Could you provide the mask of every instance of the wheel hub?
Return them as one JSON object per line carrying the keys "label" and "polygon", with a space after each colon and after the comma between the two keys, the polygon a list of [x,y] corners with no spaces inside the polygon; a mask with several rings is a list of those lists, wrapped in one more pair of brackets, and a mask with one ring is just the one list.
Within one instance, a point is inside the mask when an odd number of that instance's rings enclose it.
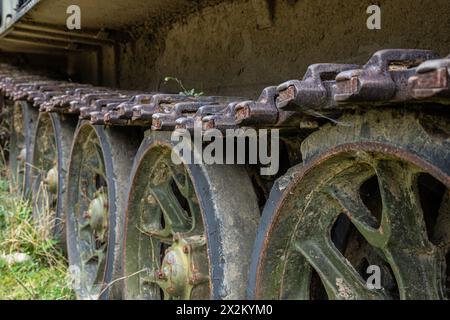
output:
{"label": "wheel hub", "polygon": [[173,243],[166,251],[162,262],[161,269],[156,274],[156,281],[167,296],[176,299],[189,299],[193,288],[197,285],[208,281],[208,277],[199,270],[199,260],[201,257],[202,247],[206,245],[204,237],[200,236],[196,236],[188,238],[182,238],[179,234],[175,234]]}
{"label": "wheel hub", "polygon": [[108,224],[108,207],[107,198],[106,194],[102,191],[98,191],[95,196],[89,204],[88,210],[85,213],[85,217],[93,231],[94,231],[100,240],[104,240],[105,238],[107,228]]}
{"label": "wheel hub", "polygon": [[56,166],[54,166],[48,171],[44,180],[44,183],[48,186],[48,190],[53,194],[55,194],[57,193],[58,183],[58,171]]}
{"label": "wheel hub", "polygon": [[[106,171],[106,161],[115,161],[109,157],[105,159],[103,154],[104,138],[102,130],[97,127],[83,124],[76,132],[72,147],[68,181],[67,202],[66,206],[71,209],[68,213],[67,222],[69,256],[78,257],[70,262],[80,268],[81,275],[79,288],[75,292],[80,299],[102,299],[114,296],[118,298],[120,294],[116,287],[114,279],[116,258],[116,250],[108,245],[112,242],[116,243],[115,233],[116,229],[110,225],[110,219],[113,220],[116,214],[109,202],[111,194],[110,187],[114,189],[114,182],[109,181]],[[126,180],[117,168],[119,181]],[[114,264],[110,263],[109,258],[115,260]]]}

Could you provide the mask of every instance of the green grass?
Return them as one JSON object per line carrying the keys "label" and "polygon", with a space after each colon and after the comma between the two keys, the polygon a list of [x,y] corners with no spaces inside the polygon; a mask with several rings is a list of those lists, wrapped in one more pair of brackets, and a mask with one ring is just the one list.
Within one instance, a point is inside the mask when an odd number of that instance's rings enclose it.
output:
{"label": "green grass", "polygon": [[25,253],[31,257],[27,262],[10,265],[0,258],[0,300],[30,299],[37,300],[61,300],[74,299],[74,294],[67,280],[67,261],[55,241],[48,236],[48,227],[34,225],[29,204],[16,195],[19,193],[11,188],[6,167],[0,164],[0,255],[5,255],[13,253]]}

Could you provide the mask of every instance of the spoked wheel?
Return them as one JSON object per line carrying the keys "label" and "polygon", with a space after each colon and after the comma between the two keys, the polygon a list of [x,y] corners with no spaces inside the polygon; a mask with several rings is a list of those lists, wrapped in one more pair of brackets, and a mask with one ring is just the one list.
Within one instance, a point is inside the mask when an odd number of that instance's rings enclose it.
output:
{"label": "spoked wheel", "polygon": [[[352,125],[337,127],[329,125],[307,138],[301,147],[305,163],[293,169],[275,184],[264,212],[253,254],[249,292],[249,298],[266,299],[435,299],[448,298],[450,293],[450,223],[450,128],[447,120],[437,117],[405,112],[382,111],[344,117],[343,121]],[[380,271],[379,285],[376,282],[376,270]]]}
{"label": "spoked wheel", "polygon": [[25,196],[28,195],[30,188],[30,174],[31,168],[30,164],[32,155],[31,151],[34,139],[33,135],[38,115],[38,111],[34,109],[26,102],[22,101],[18,101],[12,105],[10,113],[11,119],[9,161],[11,172],[13,185],[17,190],[17,191]]}
{"label": "spoked wheel", "polygon": [[134,163],[127,210],[124,252],[125,299],[235,299],[244,298],[250,260],[250,256],[259,218],[257,199],[244,168],[239,166],[186,164],[177,161],[173,162],[171,157],[173,145],[169,133],[151,133],[143,141]]}
{"label": "spoked wheel", "polygon": [[82,122],[76,130],[71,156],[67,186],[67,200],[65,204],[67,224],[67,235],[69,263],[79,277],[75,290],[79,299],[104,299],[119,298],[121,294],[118,278],[122,276],[120,265],[121,258],[122,228],[122,213],[125,209],[125,194],[130,173],[133,157],[137,149],[135,142],[138,138],[127,136],[120,130],[108,130]]}
{"label": "spoked wheel", "polygon": [[37,224],[44,228],[48,229],[48,237],[56,239],[60,241],[63,248],[65,247],[65,220],[63,214],[63,199],[66,189],[66,179],[67,167],[69,160],[70,150],[76,125],[76,122],[71,119],[64,120],[57,114],[41,113],[37,121],[33,151],[32,171],[31,175],[32,191],[33,218]]}

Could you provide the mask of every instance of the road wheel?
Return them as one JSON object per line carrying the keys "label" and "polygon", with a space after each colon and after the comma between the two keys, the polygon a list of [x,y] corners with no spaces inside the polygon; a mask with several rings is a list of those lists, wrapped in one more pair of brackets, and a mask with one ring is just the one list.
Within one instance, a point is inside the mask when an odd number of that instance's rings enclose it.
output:
{"label": "road wheel", "polygon": [[123,214],[125,210],[126,192],[132,162],[137,148],[136,143],[139,139],[119,129],[112,130],[82,122],[76,131],[70,159],[67,187],[67,197],[65,202],[67,225],[67,236],[70,270],[75,278],[75,289],[78,299],[115,299],[121,297],[121,288],[119,279],[122,275],[121,265]]}
{"label": "road wheel", "polygon": [[144,140],[139,150],[133,166],[126,221],[124,262],[125,278],[125,299],[244,299],[251,251],[259,218],[258,203],[250,180],[242,166],[227,165],[175,164],[171,158],[173,144],[168,133],[151,133]]}
{"label": "road wheel", "polygon": [[17,101],[11,106],[10,115],[10,133],[9,162],[12,178],[12,185],[18,192],[25,197],[29,195],[30,187],[30,179],[32,152],[32,148],[34,140],[34,132],[39,112],[26,102],[22,101]]}
{"label": "road wheel", "polygon": [[[414,112],[385,110],[345,116],[341,120],[344,126],[327,125],[307,138],[302,145],[303,164],[293,168],[275,184],[264,211],[253,254],[249,292],[249,298],[271,299],[440,299],[449,297],[450,201],[450,128],[448,119]],[[379,286],[373,276],[378,272],[381,276]]]}
{"label": "road wheel", "polygon": [[33,151],[32,168],[31,173],[33,218],[40,227],[47,229],[49,238],[54,238],[60,241],[62,247],[65,248],[65,218],[63,212],[63,201],[66,189],[66,181],[67,167],[69,162],[70,150],[76,125],[75,119],[63,119],[61,115],[52,113],[41,113],[37,121]]}

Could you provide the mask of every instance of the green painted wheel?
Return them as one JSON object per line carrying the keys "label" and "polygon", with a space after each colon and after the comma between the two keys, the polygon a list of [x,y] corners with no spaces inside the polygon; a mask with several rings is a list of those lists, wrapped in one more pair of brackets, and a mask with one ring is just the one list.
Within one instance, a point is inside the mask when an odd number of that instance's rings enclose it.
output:
{"label": "green painted wheel", "polygon": [[13,187],[22,195],[26,197],[29,195],[30,188],[30,179],[32,152],[32,148],[34,140],[34,132],[38,115],[38,111],[30,106],[27,102],[19,101],[12,104],[10,112],[10,134],[9,157],[9,162],[12,178]]}
{"label": "green painted wheel", "polygon": [[72,119],[63,119],[61,115],[45,113],[41,113],[37,122],[34,141],[31,177],[32,191],[33,218],[38,225],[47,230],[49,238],[54,238],[60,241],[62,247],[65,248],[65,218],[63,212],[63,200],[66,189],[66,176],[69,159],[70,150],[76,125],[76,121]]}
{"label": "green painted wheel", "polygon": [[[450,223],[450,130],[448,119],[405,111],[373,111],[365,114],[345,116],[342,120],[352,126],[326,126],[306,139],[302,146],[303,164],[292,169],[275,184],[264,213],[254,249],[249,294],[249,298],[268,299],[439,299],[449,298],[450,288]],[[379,287],[371,276],[375,267],[380,271]]]}
{"label": "green painted wheel", "polygon": [[123,225],[122,218],[125,207],[125,193],[127,186],[133,157],[137,148],[134,143],[140,140],[136,137],[131,137],[121,130],[110,130],[97,126],[92,126],[83,121],[77,128],[71,153],[67,185],[68,191],[65,203],[67,226],[67,236],[69,263],[77,278],[76,292],[79,299],[110,299],[121,298],[121,284],[118,280],[122,275],[120,263],[121,259],[122,229]]}
{"label": "green painted wheel", "polygon": [[256,197],[250,180],[242,166],[215,166],[180,164],[175,164],[171,157],[173,145],[169,133],[151,133],[144,139],[134,162],[127,210],[124,251],[125,291],[125,299],[234,299],[245,298],[245,293],[251,249],[259,217],[259,211]]}

